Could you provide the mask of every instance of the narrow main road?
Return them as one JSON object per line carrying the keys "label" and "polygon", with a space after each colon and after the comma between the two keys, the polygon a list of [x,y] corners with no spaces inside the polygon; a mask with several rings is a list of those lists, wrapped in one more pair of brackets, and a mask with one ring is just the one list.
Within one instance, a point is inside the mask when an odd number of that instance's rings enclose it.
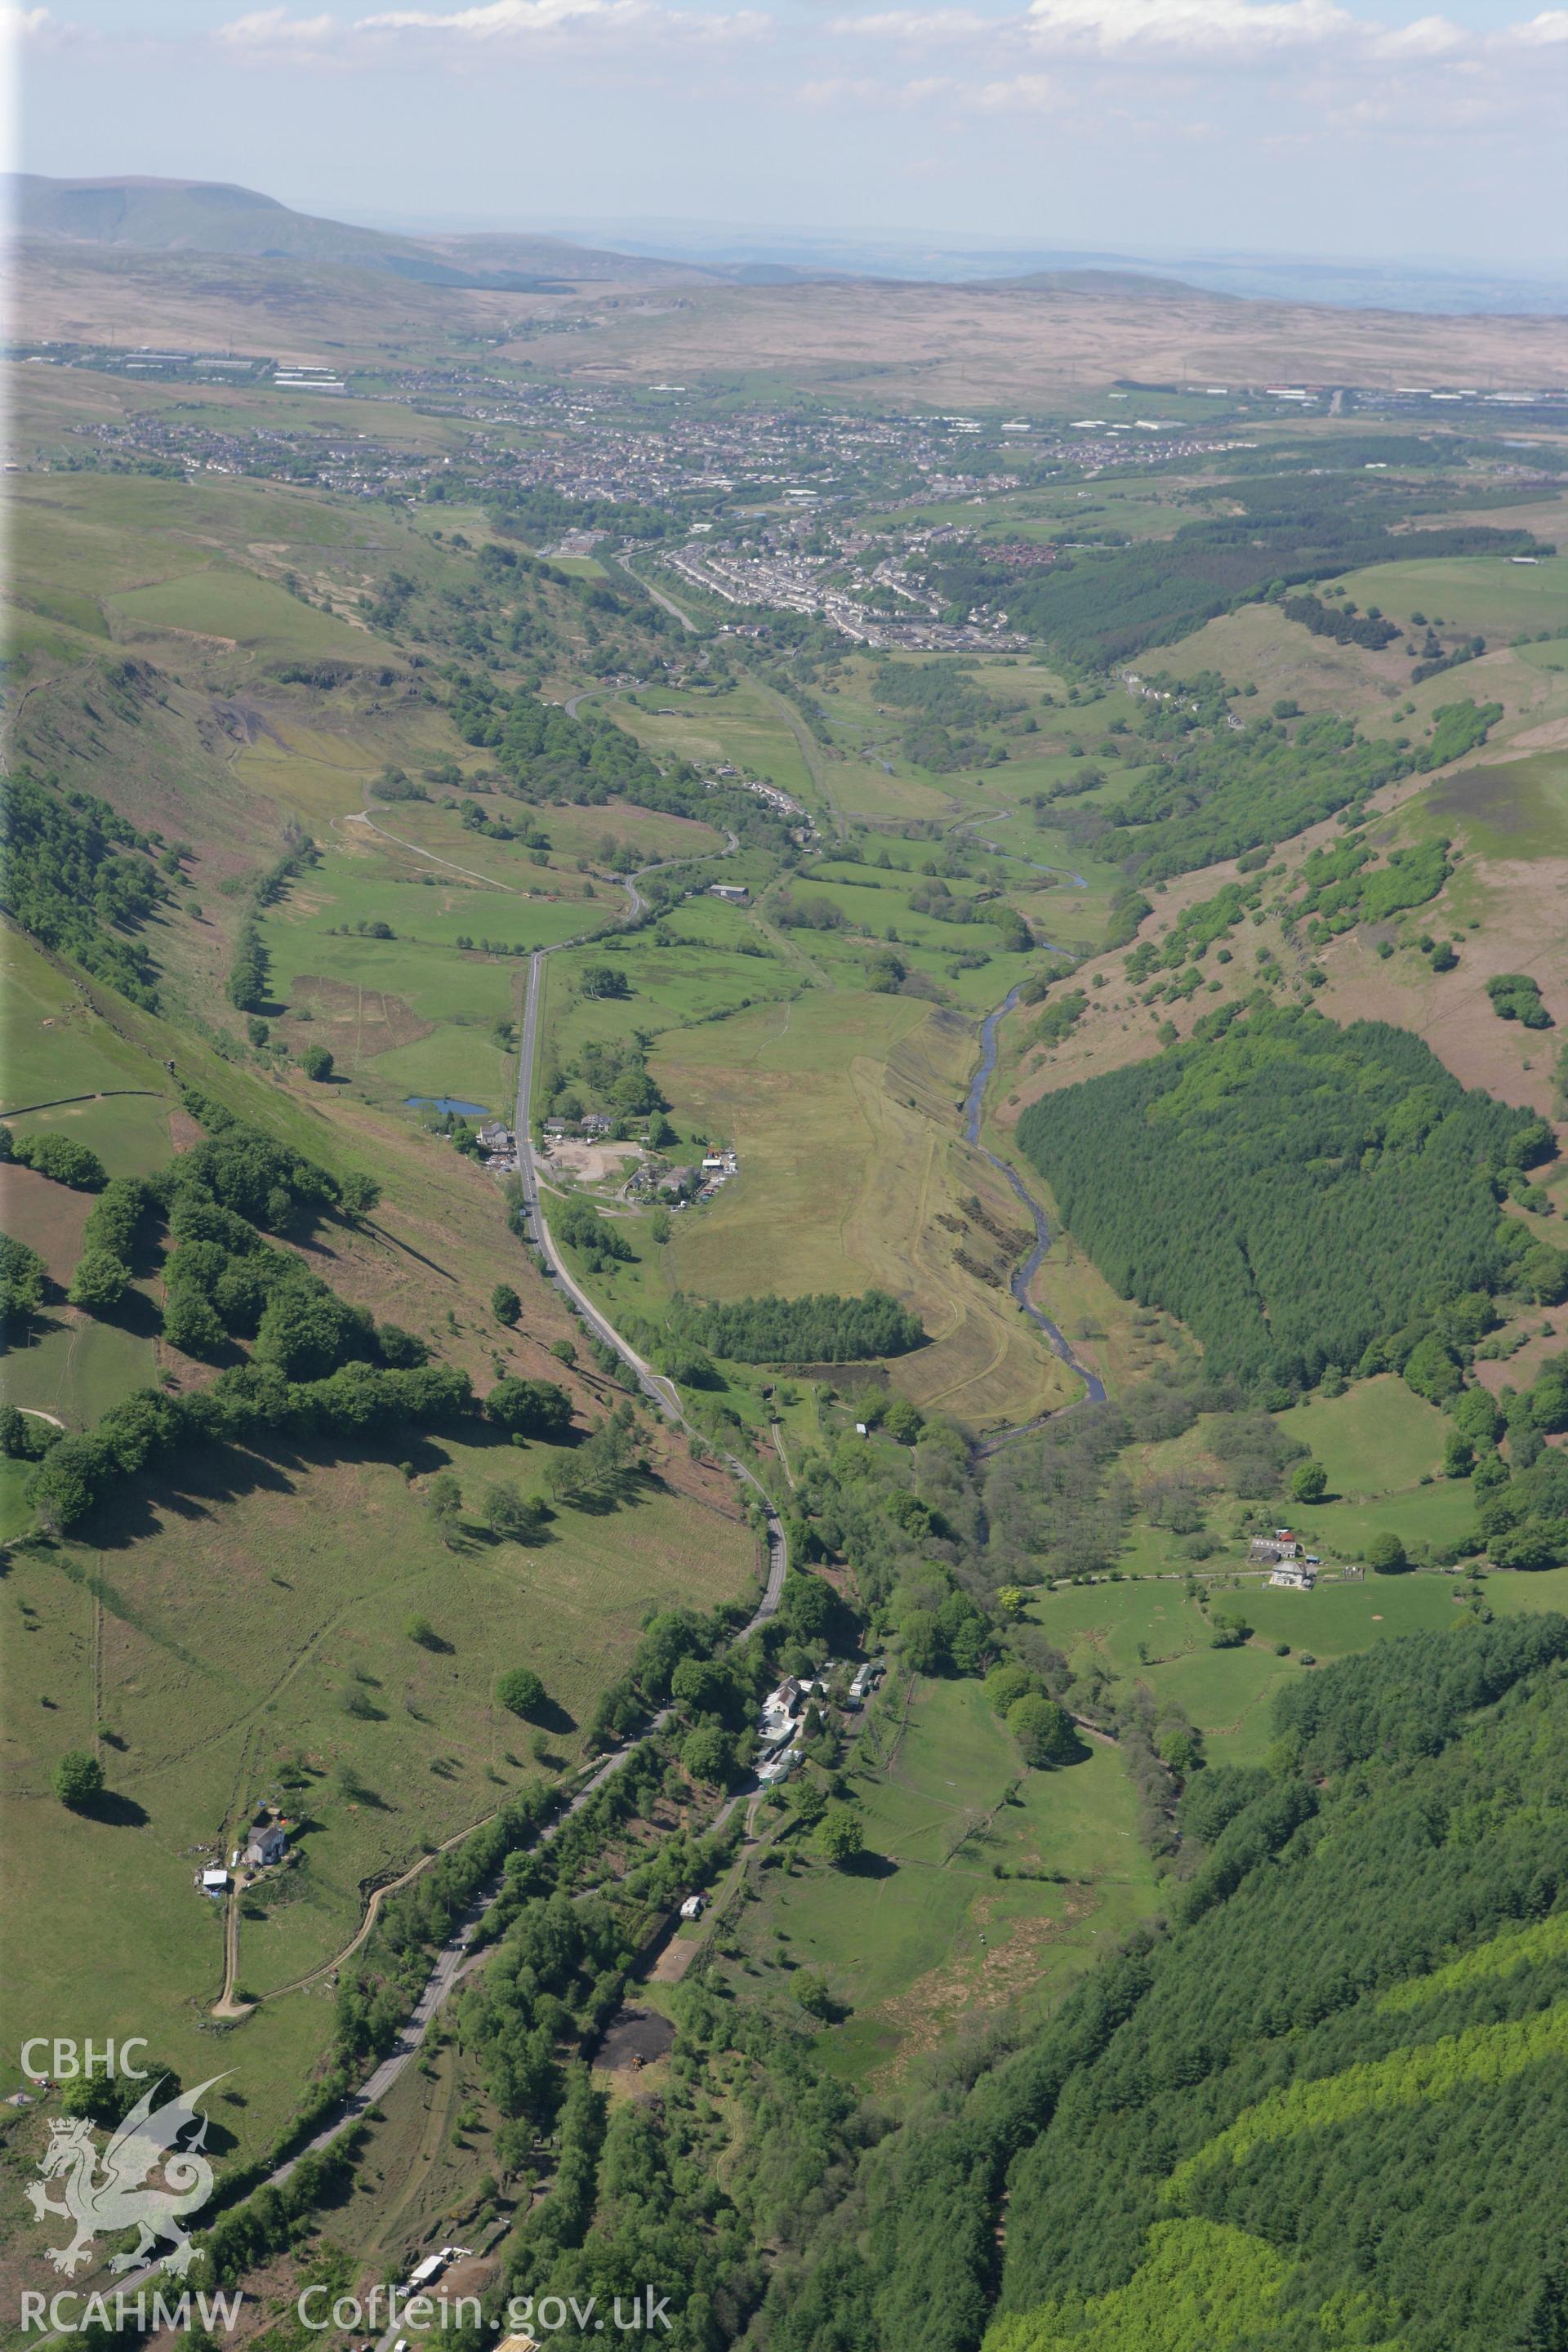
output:
{"label": "narrow main road", "polygon": [[[679,1397],[672,1382],[658,1372],[616,1330],[565,1266],[552,1238],[542,1207],[540,1182],[530,1134],[532,1075],[536,1055],[545,957],[552,950],[536,950],[530,955],[521,1036],[515,1118],[516,1158],[525,1209],[547,1276],[572,1302],[598,1339],[611,1346],[633,1374],[639,1388],[669,1420],[684,1424]],[[639,911],[643,903],[637,893],[633,911]]]}
{"label": "narrow main road", "polygon": [[[322,2151],[380,2101],[416,2056],[427,2032],[466,1977],[483,1958],[470,1950],[472,1934],[502,1884],[500,1872],[481,1888],[437,1953],[417,2000],[387,2056],[304,2147],[272,2170],[258,2187],[286,2183],[304,2158]],[[548,1274],[573,1300],[593,1330],[616,1350],[647,1396],[673,1425],[693,1435],[672,1382],[659,1373],[620,1335],[562,1264],[543,1214],[530,1138],[530,1107],[544,961],[556,948],[534,950],[530,959],[516,1110],[517,1161],[525,1201]],[[748,1464],[725,1454],[726,1464],[757,1494],[766,1513],[767,1571],[757,1608],[733,1638],[739,1643],[778,1613],[788,1561],[787,1536],[771,1496]],[[556,1818],[540,1831],[536,1844],[548,1845],[625,1765],[639,1742],[635,1739],[605,1757]],[[152,2263],[114,2282],[118,2291],[131,2296],[163,2275],[162,2263]],[[623,879],[633,919],[647,908],[637,882],[660,867],[651,865]],[[672,1710],[659,1712],[641,1738],[664,1729]],[[58,2333],[37,2337],[34,2352],[60,2340]],[[734,854],[740,844],[731,831],[726,854]]]}
{"label": "narrow main road", "polygon": [[[525,1206],[547,1275],[572,1302],[598,1338],[614,1349],[642,1391],[668,1420],[691,1434],[674,1384],[656,1369],[619,1333],[566,1267],[549,1231],[531,1138],[531,1096],[546,957],[558,950],[553,946],[531,952],[521,1042],[515,1115],[516,1158]],[[780,1587],[784,1571],[784,1539],[767,1492],[750,1467],[733,1455],[723,1457],[753,1489],[769,1512],[770,1547]],[[647,901],[637,886],[642,878],[663,868],[650,865],[624,878],[633,919],[647,909]],[[763,1622],[777,1608],[776,1593],[770,1607],[767,1603],[753,1622]],[[727,855],[734,855],[740,845],[733,831],[727,834]],[[770,1570],[769,1594],[776,1579]],[[663,865],[682,864],[686,860],[668,860]]]}
{"label": "narrow main road", "polygon": [[[516,1154],[524,1202],[548,1274],[577,1307],[592,1330],[616,1351],[642,1391],[674,1426],[692,1434],[675,1388],[619,1333],[564,1266],[548,1229],[530,1138],[531,1101],[545,960],[556,948],[536,950],[530,955],[516,1104]],[[388,2055],[330,2125],[268,2179],[275,2184],[287,2179],[304,2154],[319,2151],[382,2097],[416,2054],[426,2032],[469,1968],[478,1963],[468,1949],[474,1928],[497,1890],[495,1883],[483,1888],[437,1955],[418,2001]],[[763,1594],[754,1613],[735,1637],[738,1642],[777,1614],[788,1564],[787,1539],[773,1499],[748,1465],[728,1454],[728,1465],[756,1492],[765,1510],[768,1564]],[[540,1832],[539,1843],[549,1843],[625,1764],[632,1746],[608,1755],[554,1822]],[[647,908],[637,882],[660,867],[652,865],[624,879],[633,919]],[[650,1730],[661,1730],[669,1718],[668,1709],[655,1718]],[[729,836],[729,854],[740,846],[732,832]]]}
{"label": "narrow main road", "polygon": [[[484,1955],[469,1952],[473,1931],[500,1888],[500,1874],[476,1896],[437,1956],[422,1992],[389,2053],[357,2092],[352,2095],[331,2122],[294,2156],[269,2175],[268,2186],[284,2183],[306,2156],[321,2151],[349,2126],[357,2121],[386,2094],[416,2055],[430,2026],[469,1970],[479,1966]],[[549,1844],[625,1765],[636,1742],[607,1756],[561,1813],[539,1832],[538,1845]],[[660,1729],[669,1717],[668,1709],[656,1717],[652,1729]]]}
{"label": "narrow main road", "polygon": [[613,560],[659,607],[679,622],[684,631],[689,635],[696,635],[704,634],[699,624],[667,593],[655,586],[636,571],[631,562],[628,543]]}
{"label": "narrow main road", "polygon": [[[543,948],[530,956],[516,1108],[517,1163],[525,1202],[547,1271],[582,1313],[590,1328],[616,1352],[647,1396],[673,1425],[692,1434],[676,1391],[613,1326],[563,1265],[548,1230],[530,1139],[530,1110],[545,956],[557,950]],[[499,1878],[481,1890],[437,1955],[423,1990],[393,2049],[334,2118],[298,2154],[268,2177],[273,2186],[288,2179],[304,2155],[320,2151],[383,2097],[416,2053],[426,2033],[478,1957],[468,1951],[474,1929],[498,1889]],[[754,1613],[735,1637],[739,1642],[777,1614],[788,1564],[787,1539],[772,1498],[747,1464],[726,1454],[727,1463],[757,1494],[765,1510],[768,1564],[763,1594]],[[538,1843],[548,1843],[625,1765],[637,1742],[607,1755],[561,1814],[540,1832]],[[659,867],[647,866],[624,880],[634,917],[647,906],[637,882]],[[650,1730],[661,1730],[670,1717],[667,1709],[655,1718]],[[734,834],[730,835],[731,855],[739,845]]]}

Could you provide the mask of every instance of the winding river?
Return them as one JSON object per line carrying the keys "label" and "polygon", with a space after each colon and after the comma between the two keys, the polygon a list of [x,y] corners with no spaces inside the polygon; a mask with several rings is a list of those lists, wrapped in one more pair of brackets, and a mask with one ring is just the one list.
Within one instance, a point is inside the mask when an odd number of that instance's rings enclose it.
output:
{"label": "winding river", "polygon": [[[1029,1286],[1052,1244],[1047,1218],[1012,1167],[980,1143],[980,1133],[985,1092],[997,1066],[999,1049],[997,1033],[1001,1020],[1018,1004],[1022,991],[1015,986],[1003,1003],[985,1016],[981,1032],[982,1055],[965,1103],[965,1138],[1005,1179],[1031,1218],[1036,1243],[1026,1259],[1011,1275],[1009,1287],[1016,1301],[1041,1331],[1054,1352],[1085,1383],[1084,1403],[1104,1404],[1107,1393],[1100,1377],[1078,1359],[1065,1333],[1029,1300]],[[984,1442],[975,1451],[983,1457],[1053,1417],[1048,1413]]]}

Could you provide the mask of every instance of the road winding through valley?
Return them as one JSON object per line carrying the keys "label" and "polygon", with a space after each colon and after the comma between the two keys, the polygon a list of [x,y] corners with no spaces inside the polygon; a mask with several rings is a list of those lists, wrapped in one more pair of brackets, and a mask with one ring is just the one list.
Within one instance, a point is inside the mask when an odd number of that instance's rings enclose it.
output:
{"label": "road winding through valley", "polygon": [[[545,958],[574,940],[531,953],[520,1055],[516,1112],[516,1160],[526,1210],[546,1275],[571,1301],[595,1335],[615,1350],[643,1393],[673,1425],[692,1435],[674,1387],[619,1333],[567,1270],[550,1234],[530,1138],[531,1102]],[[482,1888],[437,1956],[423,1990],[392,2050],[327,2126],[268,2178],[275,2186],[287,2179],[305,2155],[320,2151],[381,2099],[416,2054],[428,2028],[479,1957],[469,1951],[474,1930],[499,1888],[499,1877]],[[759,1496],[766,1515],[767,1570],[757,1609],[735,1638],[738,1642],[772,1619],[779,1609],[788,1561],[787,1538],[771,1496],[752,1470],[736,1456],[725,1454],[726,1465]],[[608,1754],[553,1822],[540,1832],[539,1843],[548,1843],[624,1766],[637,1742]],[[647,908],[637,882],[660,867],[651,865],[625,878],[632,921]],[[665,1710],[653,1720],[649,1732],[659,1731],[669,1717]],[[727,854],[740,846],[731,832]]]}
{"label": "road winding through valley", "polygon": [[[530,954],[520,1049],[515,1115],[516,1160],[524,1207],[546,1276],[572,1304],[594,1335],[615,1350],[642,1394],[668,1423],[692,1435],[675,1387],[614,1326],[567,1269],[551,1234],[531,1137],[532,1089],[547,956],[603,933],[586,932]],[[472,1950],[473,1935],[501,1885],[499,1872],[475,1896],[436,1956],[418,1999],[388,2053],[363,2084],[301,2149],[269,2172],[264,2185],[277,2187],[287,2181],[305,2157],[320,2152],[377,2105],[416,2056],[432,2024],[483,1955]],[[1034,1248],[1010,1277],[1011,1293],[1058,1357],[1085,1383],[1085,1404],[1106,1401],[1105,1384],[1076,1354],[1066,1336],[1028,1297],[1029,1285],[1052,1244],[1048,1219],[1011,1166],[980,1142],[985,1093],[998,1064],[998,1024],[1021,999],[1016,988],[982,1022],[981,1057],[964,1103],[964,1136],[1007,1183],[1029,1215],[1035,1236]],[[765,1514],[767,1569],[759,1605],[735,1639],[742,1640],[778,1613],[788,1561],[787,1538],[773,1498],[750,1465],[733,1454],[723,1455],[728,1467],[758,1496]],[[626,1764],[637,1741],[607,1754],[552,1822],[540,1831],[538,1843],[550,1843]],[[667,859],[622,878],[628,900],[626,920],[635,922],[648,908],[638,883],[665,866],[688,862]],[[993,1437],[975,1449],[982,1458],[1055,1416],[1048,1414]],[[132,2294],[162,2275],[155,2263],[116,2282],[121,2291]],[[665,1709],[648,1727],[655,1734],[670,1719]],[[731,831],[725,854],[734,854],[740,844]]]}

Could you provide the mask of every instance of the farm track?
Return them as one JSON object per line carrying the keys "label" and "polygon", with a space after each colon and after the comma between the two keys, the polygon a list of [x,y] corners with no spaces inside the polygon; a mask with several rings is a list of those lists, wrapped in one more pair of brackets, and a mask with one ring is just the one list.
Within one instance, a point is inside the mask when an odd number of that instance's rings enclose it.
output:
{"label": "farm track", "polygon": [[[304,1638],[276,1681],[255,1699],[245,1712],[180,1749],[172,1750],[147,1766],[143,1773],[128,1776],[127,1783],[140,1778],[152,1778],[231,1738],[238,1730],[254,1730],[257,1722],[312,1657],[321,1642],[339,1628],[343,1620],[363,1605],[366,1595],[359,1594],[347,1601]],[[416,1570],[403,1580],[411,1583],[419,1580]]]}
{"label": "farm track", "polygon": [[772,1441],[782,1467],[787,1484],[793,1492],[796,1483],[790,1466],[783,1438],[782,1424],[776,1420],[771,1423]]}
{"label": "farm track", "polygon": [[[975,835],[979,845],[994,854],[1023,865],[1031,871],[1061,876],[1079,890],[1088,890],[1088,879],[1073,869],[1029,859],[1000,844],[983,835]],[[973,831],[975,826],[1015,813],[1004,807],[982,812],[950,828],[953,835]]]}
{"label": "farm track", "polygon": [[408,853],[504,894],[528,898],[533,895],[470,868],[454,863],[390,833],[387,829],[376,823],[367,808],[342,819],[334,817],[329,821],[334,832],[343,824],[360,824],[386,841],[403,848]]}
{"label": "farm track", "polygon": [[373,1888],[366,1900],[361,1923],[353,1937],[340,1951],[298,1978],[258,1996],[255,2006],[305,1989],[339,1969],[365,1943],[384,1900],[412,1882],[441,1853],[448,1853],[493,1821],[500,1810],[499,1806],[479,1821],[464,1826],[404,1872]]}

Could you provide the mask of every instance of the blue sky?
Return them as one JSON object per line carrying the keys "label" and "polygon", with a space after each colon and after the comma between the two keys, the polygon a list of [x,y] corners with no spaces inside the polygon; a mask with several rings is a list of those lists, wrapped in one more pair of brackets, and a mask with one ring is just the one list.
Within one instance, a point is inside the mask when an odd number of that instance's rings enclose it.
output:
{"label": "blue sky", "polygon": [[973,235],[1057,245],[1441,257],[1525,270],[1561,263],[1568,240],[1568,5],[1426,0],[57,0],[0,8],[20,58],[23,164],[60,175],[121,173],[226,179],[260,188],[302,208],[352,218],[508,226],[607,216]]}

